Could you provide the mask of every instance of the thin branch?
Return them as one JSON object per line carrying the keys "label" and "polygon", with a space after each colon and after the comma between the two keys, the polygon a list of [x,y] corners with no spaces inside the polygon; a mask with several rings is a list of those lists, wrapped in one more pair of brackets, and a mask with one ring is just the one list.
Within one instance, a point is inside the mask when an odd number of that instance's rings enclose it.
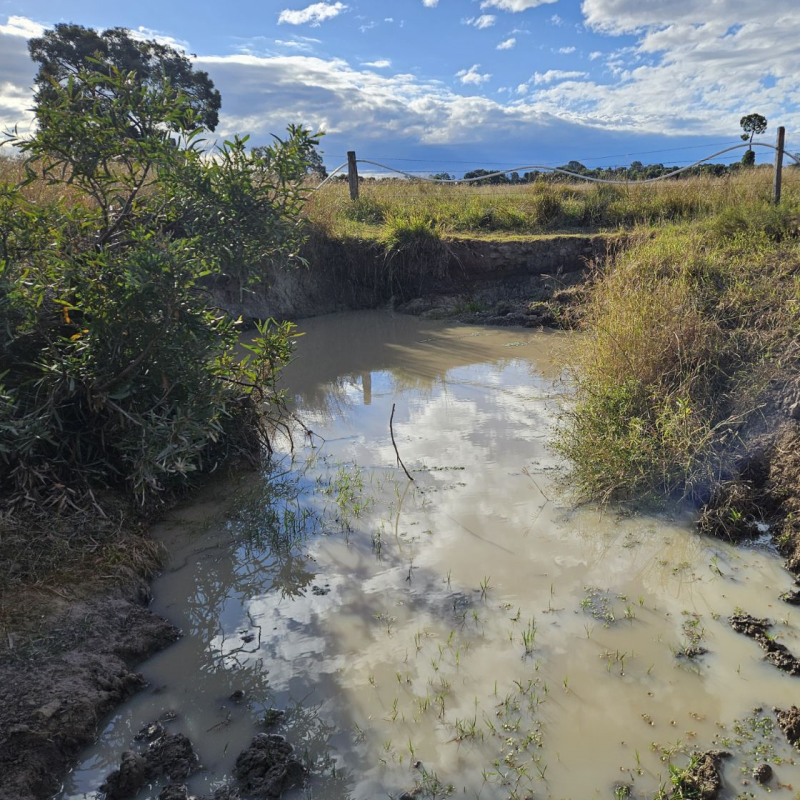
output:
{"label": "thin branch", "polygon": [[402,467],[410,482],[415,482],[413,478],[405,466],[400,457],[395,440],[393,429],[393,419],[395,411],[395,405],[393,402],[390,420],[390,433],[392,442],[396,455],[398,464]]}

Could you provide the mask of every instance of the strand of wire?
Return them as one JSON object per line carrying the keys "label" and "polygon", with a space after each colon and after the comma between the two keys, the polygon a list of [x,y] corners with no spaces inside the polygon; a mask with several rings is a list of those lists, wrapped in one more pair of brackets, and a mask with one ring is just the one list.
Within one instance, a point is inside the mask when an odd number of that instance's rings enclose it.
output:
{"label": "strand of wire", "polygon": [[[370,159],[357,159],[355,163],[369,164],[404,176],[413,180],[439,184],[467,184],[485,180],[512,172],[528,171],[535,170],[561,174],[589,182],[612,185],[649,184],[668,179],[725,154],[743,148],[762,147],[778,151],[777,146],[768,143],[755,142],[734,145],[698,160],[687,166],[682,167],[660,176],[652,178],[633,180],[603,179],[584,175],[561,168],[535,164],[525,165],[497,171],[473,178],[459,179],[440,179],[415,175]],[[315,189],[319,190],[324,186],[337,174],[347,167],[347,163],[343,163],[327,176]],[[784,149],[784,154],[800,166],[800,160]]]}

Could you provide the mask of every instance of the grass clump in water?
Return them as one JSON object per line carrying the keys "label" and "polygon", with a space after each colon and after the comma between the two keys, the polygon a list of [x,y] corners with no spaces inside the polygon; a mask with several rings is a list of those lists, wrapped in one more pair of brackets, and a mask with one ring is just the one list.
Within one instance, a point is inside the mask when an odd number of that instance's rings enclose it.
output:
{"label": "grass clump in water", "polygon": [[636,242],[598,275],[586,317],[589,332],[575,350],[572,366],[575,389],[574,404],[563,413],[556,448],[572,462],[572,479],[581,497],[604,500],[654,500],[676,495],[703,501],[712,488],[731,474],[733,462],[742,451],[738,432],[760,409],[769,380],[783,369],[800,331],[800,250],[791,209],[776,209],[757,203],[744,209],[727,209],[703,223],[676,225],[640,234]]}

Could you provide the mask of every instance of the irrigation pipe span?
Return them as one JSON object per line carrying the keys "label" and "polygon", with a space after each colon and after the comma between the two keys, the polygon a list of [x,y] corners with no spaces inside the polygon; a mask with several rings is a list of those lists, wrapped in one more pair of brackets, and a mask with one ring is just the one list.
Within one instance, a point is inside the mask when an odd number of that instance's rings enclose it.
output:
{"label": "irrigation pipe span", "polygon": [[[649,184],[670,178],[693,168],[703,163],[737,149],[755,147],[763,147],[777,151],[778,147],[769,143],[753,142],[752,144],[744,143],[731,146],[699,160],[689,165],[657,177],[637,180],[617,180],[596,178],[583,175],[560,168],[543,165],[524,165],[494,172],[474,178],[464,179],[439,179],[419,176],[369,159],[357,159],[356,163],[373,165],[404,176],[413,180],[443,184],[458,184],[482,181],[497,176],[524,170],[536,170],[562,174],[590,182],[615,185]],[[335,169],[317,186],[315,190],[321,189],[336,175],[348,166],[346,162]],[[783,153],[800,167],[800,160],[784,149]]]}

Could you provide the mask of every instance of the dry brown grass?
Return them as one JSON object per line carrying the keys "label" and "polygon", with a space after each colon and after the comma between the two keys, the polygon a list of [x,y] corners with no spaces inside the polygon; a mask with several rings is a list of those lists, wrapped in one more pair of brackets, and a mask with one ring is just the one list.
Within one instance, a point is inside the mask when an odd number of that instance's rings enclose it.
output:
{"label": "dry brown grass", "polygon": [[[383,229],[398,222],[422,222],[444,234],[476,232],[511,233],[534,235],[564,231],[630,228],[642,224],[651,225],[708,218],[731,208],[767,204],[771,195],[772,171],[768,168],[755,168],[720,178],[695,177],[643,185],[610,186],[586,183],[544,182],[516,185],[485,186],[475,185],[439,185],[416,181],[366,181],[361,184],[359,202],[350,202],[347,184],[333,181],[309,197],[306,216],[317,226],[334,235],[380,236]],[[800,202],[800,169],[786,168],[784,195],[789,204]]]}

